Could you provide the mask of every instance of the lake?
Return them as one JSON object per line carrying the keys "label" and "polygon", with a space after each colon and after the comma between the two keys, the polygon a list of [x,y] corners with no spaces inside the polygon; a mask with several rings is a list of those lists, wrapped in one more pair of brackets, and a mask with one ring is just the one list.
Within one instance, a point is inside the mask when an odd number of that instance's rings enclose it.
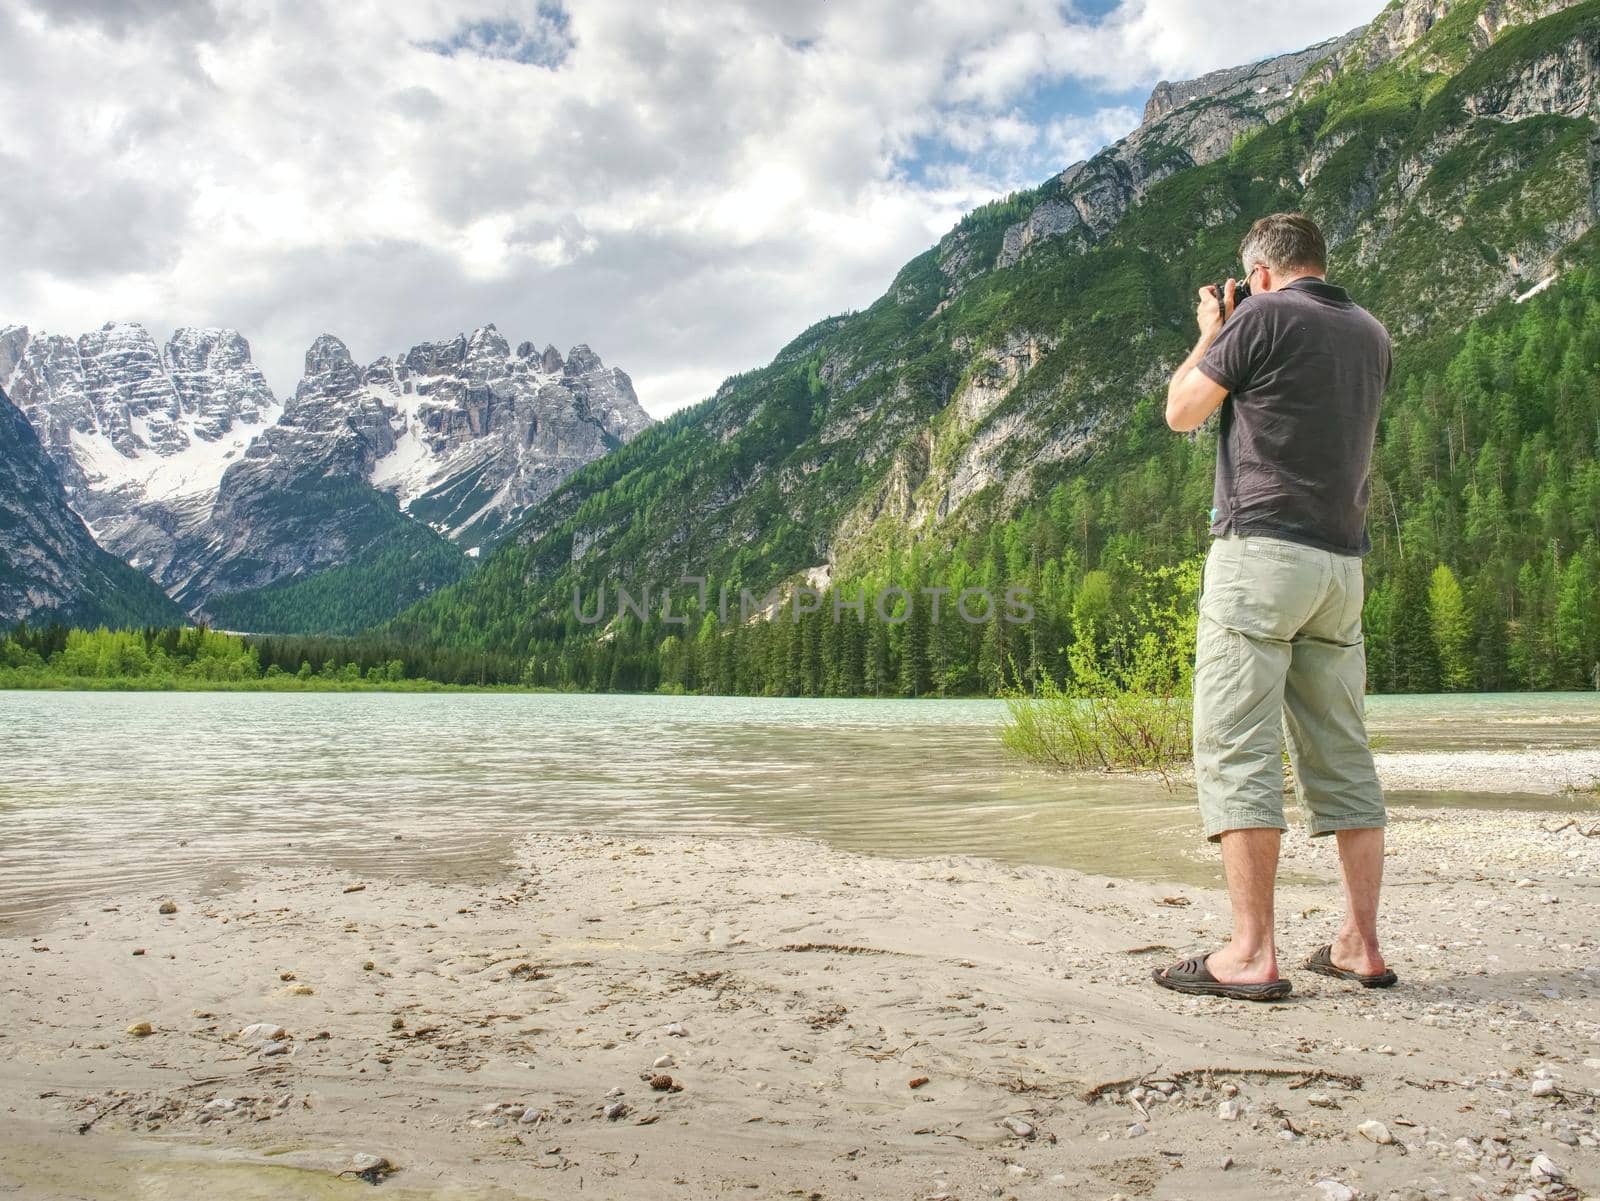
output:
{"label": "lake", "polygon": [[[1006,713],[1003,702],[823,700],[537,694],[111,693],[0,692],[0,919],[40,918],[69,896],[225,885],[255,865],[311,863],[373,876],[399,872],[492,879],[517,836],[531,831],[803,835],[852,850],[898,856],[963,853],[1140,878],[1216,879],[1215,857],[1199,849],[1192,795],[1140,780],[1051,775],[1004,753],[994,732]],[[1589,694],[1372,698],[1368,710],[1384,751],[1593,747],[1600,744],[1600,696]],[[1442,798],[1390,794],[1399,805]],[[1543,807],[1561,804],[1545,796],[1521,802]]]}

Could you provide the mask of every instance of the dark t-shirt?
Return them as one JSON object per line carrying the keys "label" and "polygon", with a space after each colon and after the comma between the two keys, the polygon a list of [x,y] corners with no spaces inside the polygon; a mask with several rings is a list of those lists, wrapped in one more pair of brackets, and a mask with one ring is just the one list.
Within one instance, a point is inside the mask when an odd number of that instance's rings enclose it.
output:
{"label": "dark t-shirt", "polygon": [[1369,469],[1381,400],[1391,369],[1390,338],[1382,323],[1352,301],[1344,289],[1307,276],[1276,292],[1254,295],[1239,305],[1197,367],[1231,394],[1223,404],[1218,448],[1212,533],[1267,534],[1343,554],[1364,555],[1371,548],[1365,530]]}

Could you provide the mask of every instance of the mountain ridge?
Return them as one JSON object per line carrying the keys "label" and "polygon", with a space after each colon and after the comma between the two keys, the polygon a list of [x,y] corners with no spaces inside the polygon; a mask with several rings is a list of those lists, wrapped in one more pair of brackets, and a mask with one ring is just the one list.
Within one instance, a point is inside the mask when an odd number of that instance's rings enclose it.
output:
{"label": "mountain ridge", "polygon": [[[923,541],[947,547],[1090,473],[1107,484],[1167,442],[1154,395],[1191,341],[1194,288],[1235,271],[1238,241],[1254,215],[1286,207],[1310,210],[1330,230],[1335,272],[1420,355],[1510,294],[1523,292],[1589,252],[1597,210],[1589,144],[1595,133],[1593,93],[1583,91],[1600,53],[1600,3],[1398,2],[1358,33],[1285,57],[1297,80],[1259,94],[1245,78],[1278,60],[1218,74],[1235,89],[1176,102],[1181,86],[1152,93],[1154,122],[1036,188],[980,208],[902,269],[872,307],[814,323],[765,366],[730,378],[711,397],[573,476],[476,573],[400,618],[392,629],[466,645],[522,650],[546,638],[582,636],[565,614],[572,588],[610,579],[663,584],[689,573],[757,588],[818,573],[837,579]],[[1182,513],[1160,515],[1148,536],[1202,545],[1206,503],[1185,493]]]}

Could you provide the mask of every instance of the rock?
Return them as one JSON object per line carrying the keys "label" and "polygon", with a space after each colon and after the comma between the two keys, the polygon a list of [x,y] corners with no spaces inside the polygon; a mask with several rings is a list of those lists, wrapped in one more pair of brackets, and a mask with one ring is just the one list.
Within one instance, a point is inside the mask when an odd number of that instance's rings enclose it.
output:
{"label": "rock", "polygon": [[908,1082],[908,1087],[913,1090],[919,1089],[926,1085],[930,1082],[929,1077],[925,1076],[919,1076],[912,1079]]}
{"label": "rock", "polygon": [[143,956],[146,954],[146,948],[133,948],[132,955],[136,957]]}
{"label": "rock", "polygon": [[257,1022],[247,1026],[240,1031],[237,1036],[240,1040],[248,1042],[277,1041],[288,1037],[288,1032],[282,1027],[273,1023]]}
{"label": "rock", "polygon": [[670,1037],[686,1037],[688,1032],[685,1026],[680,1023],[675,1022],[667,1024],[664,1028],[664,1033]]}
{"label": "rock", "polygon": [[1393,1144],[1394,1140],[1393,1136],[1386,1125],[1380,1121],[1373,1119],[1369,1119],[1359,1124],[1357,1130],[1362,1136],[1379,1145],[1386,1145]]}
{"label": "rock", "polygon": [[371,1183],[375,1183],[396,1170],[390,1161],[384,1156],[365,1152],[355,1154],[352,1158],[350,1171]]}
{"label": "rock", "polygon": [[1557,1090],[1557,1083],[1550,1079],[1537,1079],[1530,1085],[1530,1094],[1535,1097],[1545,1097],[1554,1094]]}
{"label": "rock", "polygon": [[137,1037],[145,1037],[153,1034],[153,1027],[151,1023],[147,1022],[138,1022],[128,1026],[126,1029],[127,1034]]}
{"label": "rock", "polygon": [[612,1087],[606,1094],[606,1099],[614,1099],[624,1095],[624,1090],[620,1087]]}
{"label": "rock", "polygon": [[1396,1055],[1396,1051],[1392,1046],[1385,1044],[1374,1049],[1374,1053],[1388,1056],[1392,1056]]}
{"label": "rock", "polygon": [[1235,1161],[1231,1155],[1224,1155],[1218,1163],[1218,1169],[1221,1171],[1227,1171],[1233,1166]]}
{"label": "rock", "polygon": [[1317,1181],[1314,1187],[1318,1191],[1321,1201],[1354,1201],[1357,1195],[1353,1189],[1339,1181],[1328,1179]]}
{"label": "rock", "polygon": [[1017,1137],[1025,1139],[1031,1138],[1034,1133],[1034,1126],[1017,1116],[1008,1116],[1002,1120],[1001,1124]]}
{"label": "rock", "polygon": [[526,1124],[531,1125],[537,1123],[541,1117],[541,1111],[531,1107],[526,1107],[517,1119],[520,1124]]}
{"label": "rock", "polygon": [[1563,1180],[1565,1175],[1563,1170],[1557,1166],[1549,1156],[1541,1152],[1534,1156],[1529,1166],[1529,1176],[1537,1183],[1544,1183],[1557,1182]]}
{"label": "rock", "polygon": [[158,913],[162,915],[170,915],[178,913],[178,906],[172,900],[163,900],[158,907]]}
{"label": "rock", "polygon": [[1228,1099],[1219,1103],[1217,1109],[1217,1116],[1220,1121],[1236,1121],[1240,1116],[1242,1107],[1236,1099]]}
{"label": "rock", "polygon": [[657,1070],[670,1067],[676,1066],[674,1058],[671,1054],[665,1054],[660,1056],[653,1062],[652,1067]]}
{"label": "rock", "polygon": [[261,1054],[265,1057],[279,1056],[289,1053],[292,1049],[292,1043],[285,1041],[273,1041],[265,1044],[261,1047]]}
{"label": "rock", "polygon": [[1125,1136],[1130,1139],[1145,1136],[1148,1132],[1147,1127],[1142,1124],[1136,1122],[1129,1126],[1125,1132]]}
{"label": "rock", "polygon": [[603,1111],[603,1115],[607,1120],[616,1121],[625,1115],[628,1111],[628,1107],[624,1103],[620,1102],[614,1102],[604,1107]]}

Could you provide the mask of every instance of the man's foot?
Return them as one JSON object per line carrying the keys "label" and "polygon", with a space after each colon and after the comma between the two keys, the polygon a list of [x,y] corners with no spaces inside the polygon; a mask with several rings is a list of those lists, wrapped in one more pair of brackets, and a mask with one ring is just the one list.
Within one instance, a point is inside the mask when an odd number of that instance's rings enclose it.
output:
{"label": "man's foot", "polygon": [[1326,944],[1311,955],[1303,965],[1307,970],[1335,978],[1357,982],[1366,988],[1389,988],[1398,982],[1398,975],[1384,966],[1376,972],[1363,972],[1339,966],[1335,960],[1335,946]]}
{"label": "man's foot", "polygon": [[1206,964],[1213,976],[1220,981],[1241,984],[1256,984],[1269,983],[1279,979],[1280,975],[1274,949],[1270,947],[1255,954],[1242,953],[1238,941],[1231,941],[1207,957]]}
{"label": "man's foot", "polygon": [[1285,999],[1292,991],[1291,982],[1279,979],[1247,983],[1219,980],[1208,965],[1220,953],[1214,953],[1210,956],[1192,958],[1153,972],[1154,982],[1160,987],[1187,994],[1219,996],[1250,1001],[1271,1001]]}
{"label": "man's foot", "polygon": [[1360,977],[1379,977],[1387,971],[1387,965],[1380,952],[1359,936],[1342,931],[1330,946],[1330,961],[1333,966]]}

